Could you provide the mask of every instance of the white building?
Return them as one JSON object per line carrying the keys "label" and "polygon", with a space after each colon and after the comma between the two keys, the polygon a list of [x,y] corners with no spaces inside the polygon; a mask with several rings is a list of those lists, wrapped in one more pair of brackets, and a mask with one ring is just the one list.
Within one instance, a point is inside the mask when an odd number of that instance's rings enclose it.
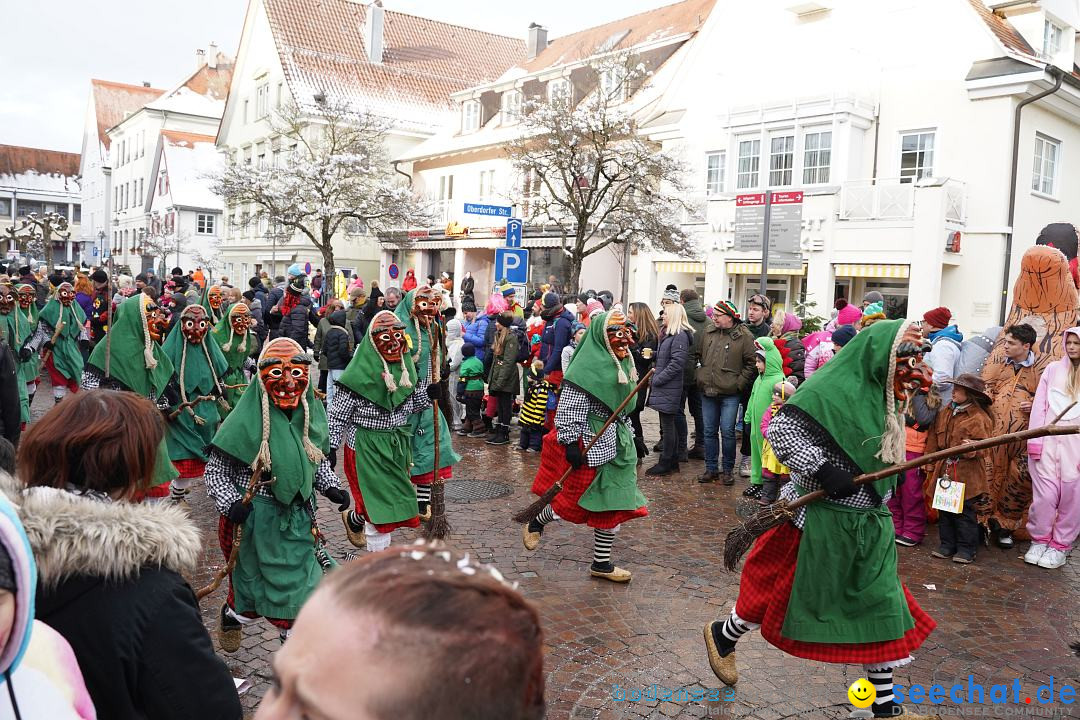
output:
{"label": "white building", "polygon": [[[208,53],[196,51],[197,70],[176,86],[138,109],[107,130],[111,145],[116,151],[112,158],[112,196],[110,203],[112,222],[112,254],[118,267],[126,267],[136,273],[154,266],[155,258],[143,241],[150,231],[151,220],[147,210],[157,178],[154,174],[160,132],[171,131],[207,136],[216,135],[234,69],[231,60],[211,45]],[[209,185],[209,180],[201,180],[204,185]]]}
{"label": "white building", "polygon": [[[267,122],[276,110],[292,99],[303,108],[311,105],[316,94],[342,101],[392,122],[387,138],[389,156],[397,157],[455,120],[448,96],[457,91],[495,78],[525,54],[523,41],[383,9],[381,2],[363,4],[349,0],[249,0],[232,86],[217,140],[218,147],[241,161],[276,165],[281,152],[288,152]],[[322,265],[320,253],[298,234],[295,238],[279,238],[264,225],[241,227],[241,214],[252,209],[229,208],[222,251],[228,276],[243,279],[263,269],[276,276],[293,262],[311,262],[313,269]],[[357,273],[367,282],[381,276],[379,248],[371,237],[344,237],[334,242],[336,268]]]}
{"label": "white building", "polygon": [[[82,214],[79,175],[80,156],[72,153],[0,144],[0,231],[13,226],[17,233],[22,220],[32,213],[43,214],[57,212],[69,221],[70,240],[53,239],[53,259],[55,265],[77,265],[79,261],[78,251]],[[18,249],[13,242],[3,241],[2,246],[8,259],[18,256]]]}
{"label": "white building", "polygon": [[221,198],[210,190],[206,177],[221,170],[222,158],[215,145],[215,136],[163,130],[160,134],[150,177],[154,179],[143,209],[150,219],[147,242],[163,250],[173,249],[164,260],[165,266],[192,269],[207,262],[214,271],[222,268],[207,261],[214,260],[220,241],[224,203]]}
{"label": "white building", "polygon": [[85,113],[79,172],[82,182],[82,205],[85,215],[78,238],[81,242],[83,262],[93,262],[95,248],[100,259],[112,244],[113,223],[104,216],[108,210],[106,199],[106,175],[103,168],[111,167],[109,158],[110,140],[107,131],[146,104],[160,96],[164,91],[150,87],[148,83],[136,85],[93,79]]}
{"label": "white building", "polygon": [[[770,189],[805,192],[801,238],[804,268],[770,272],[768,289],[775,301],[788,307],[801,297],[817,302],[817,312],[826,316],[837,296],[860,302],[866,290],[882,291],[894,315],[918,316],[937,305],[949,306],[965,331],[998,324],[1004,284],[1010,291],[1023,254],[1046,224],[1080,218],[1080,165],[1070,157],[1080,146],[1080,74],[1075,69],[1080,8],[1075,0],[985,3],[980,0],[911,0],[901,3],[828,0],[796,4],[776,0],[754,3],[718,3],[694,42],[681,75],[644,124],[653,138],[684,152],[697,177],[696,217],[688,218],[700,234],[702,259],[642,257],[633,282],[635,299],[655,300],[669,281],[683,287],[704,282],[707,300],[725,297],[740,305],[759,288],[760,254],[734,250],[735,196]],[[1064,78],[1057,92],[1023,107],[1020,123],[1014,218],[1009,217],[1014,119],[1019,103],[1056,86],[1057,77]],[[1013,243],[1007,284],[1002,282],[1009,232]],[[745,28],[768,28],[768,44]]]}

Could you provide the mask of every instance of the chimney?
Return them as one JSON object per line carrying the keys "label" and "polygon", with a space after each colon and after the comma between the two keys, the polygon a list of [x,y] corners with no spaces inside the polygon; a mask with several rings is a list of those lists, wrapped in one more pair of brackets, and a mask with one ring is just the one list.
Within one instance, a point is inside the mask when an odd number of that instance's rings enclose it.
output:
{"label": "chimney", "polygon": [[383,58],[384,38],[383,34],[384,26],[384,8],[381,0],[375,0],[368,6],[366,28],[366,43],[370,62],[382,64]]}
{"label": "chimney", "polygon": [[151,83],[148,81],[144,81],[143,80],[142,85],[145,88],[149,88],[151,87]]}
{"label": "chimney", "polygon": [[200,69],[206,62],[206,51],[200,48],[195,50],[196,64],[196,70]]}
{"label": "chimney", "polygon": [[528,29],[527,52],[527,59],[533,59],[547,47],[547,29],[534,22],[530,24]]}
{"label": "chimney", "polygon": [[217,69],[218,57],[218,47],[215,42],[210,42],[208,46],[207,57],[206,61],[209,69]]}

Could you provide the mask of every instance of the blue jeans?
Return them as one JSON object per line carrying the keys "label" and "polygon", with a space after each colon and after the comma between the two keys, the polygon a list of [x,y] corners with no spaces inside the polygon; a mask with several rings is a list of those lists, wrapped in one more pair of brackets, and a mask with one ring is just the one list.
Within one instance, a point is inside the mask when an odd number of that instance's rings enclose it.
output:
{"label": "blue jeans", "polygon": [[720,448],[719,436],[722,436],[723,462],[723,471],[730,472],[734,469],[736,456],[735,426],[740,402],[740,395],[723,395],[712,397],[702,395],[702,410],[704,429],[705,468],[709,473],[718,471],[718,459]]}

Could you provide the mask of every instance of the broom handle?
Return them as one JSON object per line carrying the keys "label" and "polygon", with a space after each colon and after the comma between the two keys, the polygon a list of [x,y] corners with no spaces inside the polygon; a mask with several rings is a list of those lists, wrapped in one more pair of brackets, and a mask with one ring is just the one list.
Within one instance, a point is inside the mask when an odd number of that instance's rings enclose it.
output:
{"label": "broom handle", "polygon": [[[220,586],[224,579],[232,573],[235,568],[243,535],[243,524],[237,524],[229,557],[225,566],[217,571],[209,584],[196,592],[196,598],[197,602],[214,592]],[[260,485],[261,463],[254,469],[242,500],[243,505],[250,505]]]}
{"label": "broom handle", "polygon": [[[989,438],[945,449],[899,464],[888,467],[878,471],[858,476],[854,481],[856,485],[864,485],[886,477],[941,460],[1014,442],[1018,442],[1048,436],[1068,435],[1080,433],[1080,426],[1057,426],[1056,424],[1076,403],[1074,402],[1046,426]],[[826,497],[825,490],[816,490],[802,496],[787,504],[787,510],[793,510]]]}

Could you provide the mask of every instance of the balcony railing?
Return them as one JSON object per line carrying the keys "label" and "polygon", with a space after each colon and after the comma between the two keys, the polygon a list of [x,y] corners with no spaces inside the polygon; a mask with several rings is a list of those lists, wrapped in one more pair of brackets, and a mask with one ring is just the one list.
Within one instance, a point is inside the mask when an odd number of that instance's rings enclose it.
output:
{"label": "balcony railing", "polygon": [[914,197],[915,185],[911,183],[901,183],[899,178],[853,181],[843,183],[840,195],[839,220],[893,220],[912,219],[914,210]]}

